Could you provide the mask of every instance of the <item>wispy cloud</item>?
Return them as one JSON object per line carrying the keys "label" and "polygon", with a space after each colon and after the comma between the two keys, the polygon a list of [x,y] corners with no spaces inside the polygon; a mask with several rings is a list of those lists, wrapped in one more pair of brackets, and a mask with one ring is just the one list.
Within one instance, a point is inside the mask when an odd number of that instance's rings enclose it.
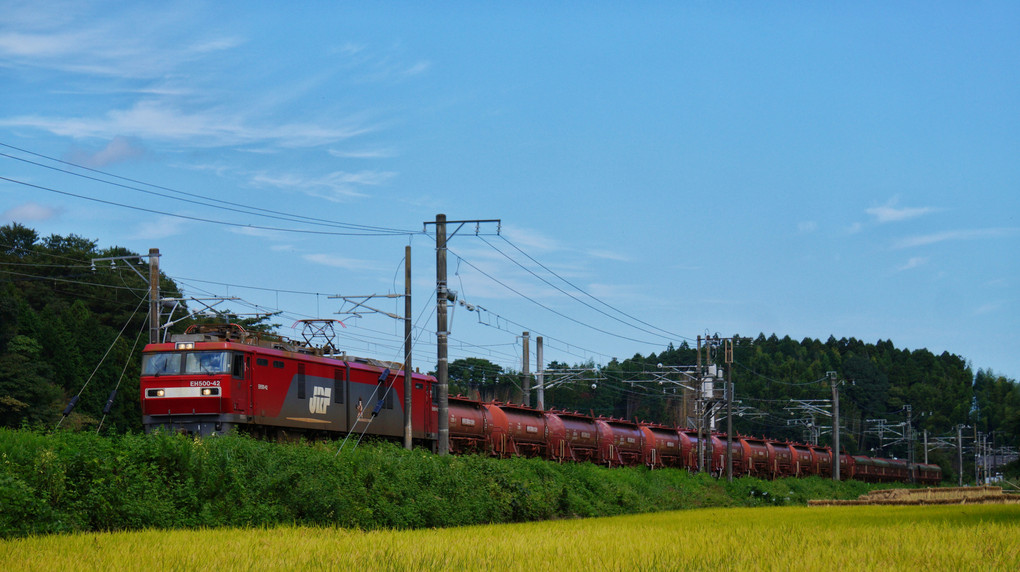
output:
{"label": "wispy cloud", "polygon": [[290,190],[295,190],[314,196],[336,202],[356,198],[360,198],[369,196],[361,189],[382,185],[395,176],[394,172],[372,171],[348,172],[339,171],[318,177],[311,177],[306,175],[294,173],[273,174],[265,173],[258,173],[250,179],[253,184],[259,186],[267,186]]}
{"label": "wispy cloud", "polygon": [[818,228],[818,223],[814,221],[806,221],[798,223],[797,227],[799,233],[803,234],[807,234],[815,232]]}
{"label": "wispy cloud", "polygon": [[137,227],[131,237],[133,239],[145,239],[149,240],[162,239],[182,234],[186,229],[190,221],[172,217],[162,216],[157,218],[152,222],[148,222]]}
{"label": "wispy cloud", "polygon": [[396,152],[390,149],[378,148],[370,149],[352,150],[347,150],[329,149],[329,154],[337,158],[352,159],[371,159],[390,158],[396,156]]}
{"label": "wispy cloud", "polygon": [[501,232],[508,240],[516,245],[526,252],[533,253],[536,251],[545,252],[560,250],[564,247],[556,240],[533,229],[527,229],[511,225],[502,225]]}
{"label": "wispy cloud", "polygon": [[128,109],[113,110],[100,117],[65,117],[30,115],[0,119],[0,126],[34,128],[52,132],[57,135],[78,138],[93,138],[109,139],[125,135],[148,139],[178,141],[185,141],[190,145],[217,147],[272,142],[285,147],[308,147],[332,143],[369,132],[373,129],[362,125],[335,126],[331,127],[318,124],[302,124],[256,125],[242,115],[222,109],[209,109],[191,112],[179,109],[165,101],[149,99],[138,102]]}
{"label": "wispy cloud", "polygon": [[127,137],[117,136],[112,139],[103,149],[93,152],[82,149],[77,149],[71,152],[68,157],[69,162],[93,168],[100,168],[144,155],[145,150],[138,141]]}
{"label": "wispy cloud", "polygon": [[605,250],[588,250],[587,254],[592,257],[607,260],[622,262],[630,262],[631,258],[625,255],[616,252]]}
{"label": "wispy cloud", "polygon": [[958,230],[908,237],[894,242],[893,248],[908,248],[929,245],[949,241],[1006,238],[1017,236],[1020,232],[1020,228],[992,228],[988,229]]}
{"label": "wispy cloud", "polygon": [[45,221],[54,218],[63,212],[59,209],[32,202],[28,202],[14,207],[3,212],[0,216],[1,221],[30,222]]}
{"label": "wispy cloud", "polygon": [[360,271],[378,271],[379,267],[377,265],[364,260],[346,258],[329,254],[306,254],[301,257],[306,261],[325,266]]}
{"label": "wispy cloud", "polygon": [[974,310],[973,314],[977,316],[990,314],[998,312],[1004,308],[1006,304],[1001,301],[994,301],[983,304]]}
{"label": "wispy cloud", "polygon": [[865,212],[872,217],[878,223],[885,223],[902,221],[912,219],[941,210],[933,207],[897,207],[899,197],[895,197],[884,205],[876,207],[868,208]]}
{"label": "wispy cloud", "polygon": [[905,264],[901,265],[898,269],[900,271],[904,271],[919,267],[924,265],[929,261],[929,257],[911,257]]}

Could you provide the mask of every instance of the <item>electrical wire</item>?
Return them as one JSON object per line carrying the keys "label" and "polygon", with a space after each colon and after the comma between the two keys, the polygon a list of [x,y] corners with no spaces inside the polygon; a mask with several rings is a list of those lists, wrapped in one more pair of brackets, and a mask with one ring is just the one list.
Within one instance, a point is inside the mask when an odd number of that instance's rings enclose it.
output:
{"label": "electrical wire", "polygon": [[576,324],[609,336],[646,345],[658,345],[658,343],[645,340],[641,340],[618,334],[609,331],[592,325],[574,318],[556,310],[542,303],[510,286],[504,282],[489,274],[451,250],[447,249],[448,251],[462,259],[463,262],[484,276],[515,294],[536,305],[558,316]]}
{"label": "electrical wire", "polygon": [[162,197],[194,204],[282,220],[357,230],[370,231],[381,234],[395,234],[402,235],[419,233],[414,231],[341,222],[255,207],[208,197],[117,175],[59,159],[0,142],[1,146],[58,163],[113,178],[170,192],[200,200],[194,200],[168,195],[102,179],[32,161],[1,152],[1,156],[48,169],[110,185]]}
{"label": "electrical wire", "polygon": [[2,180],[36,189],[90,201],[98,203],[181,219],[238,228],[305,234],[336,236],[374,236],[398,234],[403,235],[410,233],[410,231],[396,233],[392,232],[385,233],[373,232],[343,232],[263,226],[231,222],[179,214],[142,207],[91,197],[34,184],[6,177],[0,175],[0,180]]}
{"label": "electrical wire", "polygon": [[643,321],[620,310],[597,298],[561,276],[522,250],[503,235],[499,235],[504,241],[530,260],[557,278],[587,297],[604,306],[632,320],[657,331],[658,333],[645,328],[638,327],[600,309],[579,298],[547,280],[508,255],[480,236],[479,238],[497,252],[533,276],[554,289],[587,307],[611,319],[645,333],[658,336],[663,335],[669,338],[692,340],[691,339],[668,331]]}

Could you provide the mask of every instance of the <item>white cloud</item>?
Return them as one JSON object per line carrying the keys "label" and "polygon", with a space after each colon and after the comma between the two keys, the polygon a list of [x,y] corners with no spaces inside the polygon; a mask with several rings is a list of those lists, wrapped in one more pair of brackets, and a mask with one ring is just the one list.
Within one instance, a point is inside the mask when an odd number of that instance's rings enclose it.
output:
{"label": "white cloud", "polygon": [[352,150],[350,151],[331,149],[327,152],[331,155],[338,158],[363,159],[367,159],[390,158],[396,156],[395,152],[389,149],[379,148],[374,149]]}
{"label": "white cloud", "polygon": [[805,221],[798,223],[798,232],[805,234],[812,233],[818,230],[818,223],[814,221]]}
{"label": "white cloud", "polygon": [[0,126],[13,127],[28,127],[48,131],[57,135],[78,138],[94,138],[110,139],[123,135],[156,140],[185,141],[190,145],[216,147],[272,142],[285,147],[307,147],[332,143],[369,132],[371,128],[356,125],[332,127],[315,124],[288,124],[261,126],[251,124],[244,116],[222,109],[210,109],[193,112],[184,111],[161,100],[150,99],[137,102],[130,108],[109,111],[105,116],[68,118],[31,115],[0,119]]}
{"label": "white cloud", "polygon": [[929,245],[947,241],[971,240],[980,239],[1005,238],[1015,236],[1020,232],[1020,228],[991,228],[989,229],[957,230],[910,237],[898,240],[893,244],[894,248],[906,248]]}
{"label": "white cloud", "polygon": [[[511,225],[502,225],[500,233],[505,236],[509,242],[513,243],[526,252],[533,253],[533,251],[539,251],[548,252],[562,249],[562,245],[556,240],[532,229],[528,229]],[[485,230],[492,229],[492,226],[488,226]]]}
{"label": "white cloud", "polygon": [[154,222],[141,224],[137,227],[131,237],[133,239],[146,239],[150,240],[167,238],[173,236],[183,234],[189,221],[173,217],[162,216],[157,218]]}
{"label": "white cloud", "polygon": [[596,258],[621,262],[630,262],[631,258],[622,254],[606,250],[587,250],[588,255]]}
{"label": "white cloud", "polygon": [[301,174],[290,173],[280,174],[261,173],[254,175],[251,179],[252,184],[259,186],[267,186],[304,192],[309,195],[337,202],[347,199],[368,197],[361,189],[365,187],[382,185],[395,176],[394,172],[375,171],[367,170],[354,173],[338,171],[319,177],[311,177]]}
{"label": "white cloud", "polygon": [[329,254],[306,254],[301,257],[306,261],[325,266],[361,271],[364,270],[378,270],[377,266],[363,260],[342,257]]}
{"label": "white cloud", "polygon": [[898,269],[899,271],[903,271],[911,269],[916,268],[925,264],[929,261],[929,257],[911,257],[905,264],[901,265]]}
{"label": "white cloud", "polygon": [[895,197],[882,206],[869,208],[864,211],[873,217],[876,222],[881,223],[896,222],[915,218],[941,210],[933,207],[897,207],[898,197]]}
{"label": "white cloud", "polygon": [[81,149],[73,151],[69,156],[70,162],[92,168],[100,168],[144,155],[145,149],[134,139],[120,136],[116,136],[102,149],[96,152],[89,152]]}
{"label": "white cloud", "polygon": [[0,220],[6,221],[23,222],[30,222],[45,221],[56,217],[61,214],[62,210],[32,202],[28,202],[14,207],[3,212],[0,216]]}

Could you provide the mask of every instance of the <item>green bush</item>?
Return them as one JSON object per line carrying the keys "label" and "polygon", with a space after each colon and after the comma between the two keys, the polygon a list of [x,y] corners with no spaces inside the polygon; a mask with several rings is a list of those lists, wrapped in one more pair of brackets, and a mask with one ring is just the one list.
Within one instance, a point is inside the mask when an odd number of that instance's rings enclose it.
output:
{"label": "green bush", "polygon": [[274,443],[237,435],[200,439],[172,434],[101,436],[91,433],[61,432],[49,434],[34,431],[0,429],[0,538],[43,533],[236,526],[253,527],[295,524],[367,529],[407,529],[616,515],[702,507],[801,504],[812,498],[855,498],[872,487],[858,482],[836,483],[821,478],[764,480],[743,477],[729,484],[706,475],[678,470],[650,470],[644,467],[610,469],[589,464],[556,463],[530,458],[496,459],[478,456],[440,457],[423,450],[407,451],[391,443],[348,444],[338,455],[339,443]]}

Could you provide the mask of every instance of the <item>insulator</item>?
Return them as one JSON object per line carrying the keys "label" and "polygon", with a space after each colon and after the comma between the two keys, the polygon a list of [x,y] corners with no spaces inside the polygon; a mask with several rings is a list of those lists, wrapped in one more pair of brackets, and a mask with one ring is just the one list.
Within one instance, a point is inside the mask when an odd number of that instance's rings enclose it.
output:
{"label": "insulator", "polygon": [[106,403],[103,410],[103,415],[108,415],[113,405],[116,395],[117,389],[112,390]]}
{"label": "insulator", "polygon": [[68,405],[63,412],[63,416],[67,416],[73,410],[76,405],[78,401],[80,396],[76,394],[71,400]]}

